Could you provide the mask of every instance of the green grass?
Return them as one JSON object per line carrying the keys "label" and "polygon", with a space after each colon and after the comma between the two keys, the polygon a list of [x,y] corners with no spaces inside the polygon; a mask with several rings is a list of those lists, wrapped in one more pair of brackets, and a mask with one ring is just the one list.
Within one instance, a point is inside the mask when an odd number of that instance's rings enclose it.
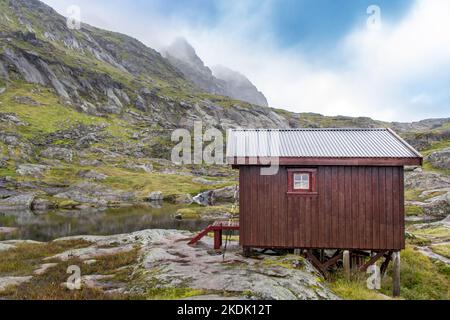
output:
{"label": "green grass", "polygon": [[26,276],[31,274],[34,269],[42,263],[42,259],[48,257],[52,256],[70,249],[82,248],[91,245],[91,243],[83,240],[76,240],[74,241],[69,241],[51,242],[47,244],[29,244],[25,243],[16,245],[16,247],[1,253],[0,268],[0,276]]}
{"label": "green grass", "polygon": [[[414,250],[412,247],[409,246],[401,252],[401,297],[410,300],[446,300],[450,299],[450,271],[448,267],[444,267],[434,263],[427,257]],[[381,291],[387,295],[392,292],[392,284],[391,269],[388,269],[388,275],[383,282]]]}
{"label": "green grass", "polygon": [[419,216],[424,214],[424,209],[418,206],[412,205],[406,205],[405,208],[405,212],[407,216]]}
{"label": "green grass", "polygon": [[178,288],[172,287],[174,288],[152,288],[148,289],[145,295],[147,299],[152,300],[175,300],[184,299],[205,294],[205,291],[203,290],[188,288]]}
{"label": "green grass", "polygon": [[68,266],[75,265],[80,267],[82,276],[87,275],[114,275],[113,279],[108,279],[107,281],[126,283],[132,274],[132,269],[127,267],[137,261],[138,253],[137,249],[128,252],[110,255],[97,258],[94,264],[88,265],[77,259],[71,259],[68,261],[58,263],[58,265],[50,269],[45,273],[38,276],[34,276],[31,280],[16,287],[11,287],[0,293],[0,297],[18,300],[89,300],[118,299],[122,300],[127,299],[144,299],[140,296],[114,293],[115,294],[107,294],[99,289],[95,289],[82,286],[81,290],[70,290],[60,285],[66,281],[70,275],[67,272]]}
{"label": "green grass", "polygon": [[443,149],[448,148],[450,147],[450,140],[446,139],[447,140],[443,140],[432,143],[430,146],[420,152],[425,156],[429,155],[434,152],[439,151]]}
{"label": "green grass", "polygon": [[430,171],[440,173],[444,175],[450,175],[450,170],[445,169],[437,168],[431,165],[429,162],[425,161],[423,165],[423,169],[426,171]]}
{"label": "green grass", "polygon": [[435,253],[445,257],[448,259],[450,259],[450,244],[444,244],[440,245],[434,245],[429,248]]}
{"label": "green grass", "polygon": [[376,290],[372,290],[368,289],[365,278],[361,277],[359,278],[354,276],[351,280],[347,280],[342,274],[335,275],[335,279],[330,282],[330,287],[337,295],[346,300],[383,300],[390,299],[389,295],[384,295]]}
{"label": "green grass", "polygon": [[435,242],[443,242],[450,241],[450,228],[449,228],[442,226],[434,226],[436,227],[432,227],[421,229],[414,229],[410,231],[415,235],[430,239],[434,239]]}
{"label": "green grass", "polygon": [[94,167],[83,167],[68,164],[62,167],[54,167],[46,172],[44,178],[40,179],[45,182],[51,183],[74,184],[83,180],[77,175],[80,170],[91,169],[108,176],[107,180],[94,182],[116,190],[133,191],[137,193],[138,197],[147,197],[151,192],[160,191],[167,197],[175,195],[186,194],[194,195],[207,190],[218,188],[233,184],[233,182],[217,183],[219,184],[206,186],[192,182],[193,177],[189,176],[169,174],[155,173],[138,172],[122,168],[110,166]]}

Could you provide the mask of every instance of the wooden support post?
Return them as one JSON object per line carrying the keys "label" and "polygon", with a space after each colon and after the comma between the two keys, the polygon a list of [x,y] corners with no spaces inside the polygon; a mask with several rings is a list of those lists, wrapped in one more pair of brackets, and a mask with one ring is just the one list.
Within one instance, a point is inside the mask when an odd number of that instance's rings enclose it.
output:
{"label": "wooden support post", "polygon": [[350,252],[349,250],[345,250],[343,253],[343,258],[344,272],[347,279],[350,279],[351,275],[350,257]]}
{"label": "wooden support post", "polygon": [[382,277],[384,277],[386,273],[387,269],[392,257],[392,251],[389,251],[388,254],[385,255],[385,259],[381,266],[380,272]]}
{"label": "wooden support post", "polygon": [[392,255],[393,265],[393,296],[395,297],[399,297],[400,295],[400,253],[399,251],[395,251]]}
{"label": "wooden support post", "polygon": [[214,249],[216,250],[220,250],[222,245],[222,230],[214,230]]}
{"label": "wooden support post", "polygon": [[244,246],[243,249],[243,253],[244,257],[251,257],[252,253],[252,251],[251,247]]}

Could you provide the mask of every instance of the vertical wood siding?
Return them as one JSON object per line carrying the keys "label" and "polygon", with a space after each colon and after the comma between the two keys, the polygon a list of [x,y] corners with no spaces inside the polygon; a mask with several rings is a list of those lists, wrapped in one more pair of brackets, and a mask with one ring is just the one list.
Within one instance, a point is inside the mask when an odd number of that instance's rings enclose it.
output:
{"label": "vertical wood siding", "polygon": [[287,195],[288,187],[287,167],[281,167],[278,175],[268,176],[260,176],[260,168],[256,166],[242,166],[240,170],[240,224],[241,244],[245,246],[262,247],[315,248],[372,249],[389,249],[396,250],[403,249],[405,245],[404,232],[404,179],[402,167],[325,166],[317,167],[317,195]]}

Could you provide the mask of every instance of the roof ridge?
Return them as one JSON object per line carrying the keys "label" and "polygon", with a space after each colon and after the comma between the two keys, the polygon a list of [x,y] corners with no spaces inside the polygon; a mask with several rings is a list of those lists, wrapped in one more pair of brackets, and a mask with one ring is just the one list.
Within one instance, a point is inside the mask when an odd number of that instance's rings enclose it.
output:
{"label": "roof ridge", "polygon": [[231,131],[387,131],[390,129],[386,128],[289,128],[283,129],[279,128],[281,129],[231,129]]}

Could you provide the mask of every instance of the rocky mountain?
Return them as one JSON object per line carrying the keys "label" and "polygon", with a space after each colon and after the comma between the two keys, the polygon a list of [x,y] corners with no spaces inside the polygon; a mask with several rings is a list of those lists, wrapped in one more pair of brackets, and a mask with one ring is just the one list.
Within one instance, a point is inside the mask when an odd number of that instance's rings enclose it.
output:
{"label": "rocky mountain", "polygon": [[223,66],[218,65],[211,68],[215,77],[225,82],[225,89],[228,94],[227,95],[236,99],[263,106],[268,106],[267,100],[263,93],[259,91],[253,83],[246,77],[240,73]]}
{"label": "rocky mountain", "polygon": [[[164,56],[131,37],[82,24],[79,30],[68,28],[65,18],[38,0],[0,0],[0,199],[6,199],[6,206],[19,202],[26,206],[44,207],[50,204],[74,206],[85,203],[92,205],[106,205],[124,201],[138,201],[149,197],[152,192],[161,191],[165,197],[198,193],[235,184],[235,173],[227,167],[177,166],[168,161],[174,144],[170,139],[174,128],[192,129],[194,121],[202,121],[205,127],[215,127],[223,131],[229,128],[351,127],[392,127],[427,156],[427,170],[441,170],[438,174],[448,174],[448,153],[450,130],[449,119],[435,119],[412,123],[387,123],[363,117],[355,118],[342,116],[328,117],[312,113],[295,113],[263,106],[262,94],[254,104],[246,102],[257,90],[244,76],[224,68],[214,68],[214,73],[206,66],[187,42],[179,39],[169,51],[177,54]],[[222,95],[226,90],[231,91],[238,100]],[[202,81],[211,88],[201,88]],[[191,75],[185,71],[193,70]]]}
{"label": "rocky mountain", "polygon": [[201,89],[213,94],[221,95],[253,104],[268,107],[268,102],[264,95],[252,84],[250,80],[243,75],[230,69],[220,66],[214,67],[213,70],[206,66],[197,54],[194,48],[183,38],[176,38],[172,44],[163,50],[163,54],[170,62],[174,66],[182,72],[186,78],[194,83]]}

